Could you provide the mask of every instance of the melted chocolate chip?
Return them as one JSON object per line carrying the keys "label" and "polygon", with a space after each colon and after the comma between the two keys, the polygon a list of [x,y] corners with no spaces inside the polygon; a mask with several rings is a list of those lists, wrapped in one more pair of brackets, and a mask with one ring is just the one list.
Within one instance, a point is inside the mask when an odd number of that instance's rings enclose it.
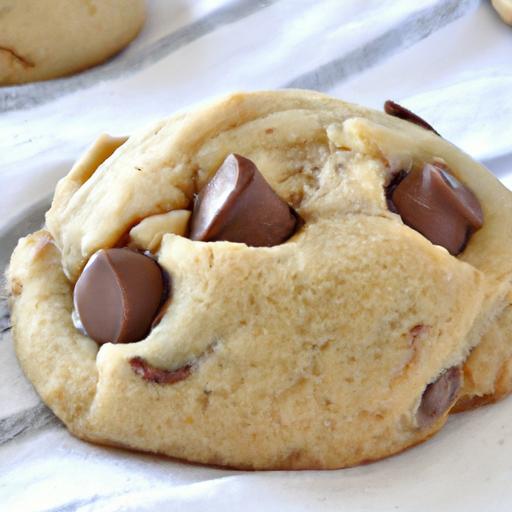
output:
{"label": "melted chocolate chip", "polygon": [[151,365],[141,357],[134,357],[129,361],[133,371],[147,381],[162,384],[173,384],[185,379],[188,378],[191,373],[191,365],[186,365],[174,370],[166,370],[155,367]]}
{"label": "melted chocolate chip", "polygon": [[74,293],[75,308],[82,324],[88,335],[100,344],[108,342],[117,343],[128,343],[141,340],[148,334],[153,320],[161,304],[165,288],[163,275],[157,262],[146,256],[128,249],[115,248],[99,251],[89,260],[75,286]]}
{"label": "melted chocolate chip", "polygon": [[395,174],[389,184],[385,189],[385,193],[388,209],[394,213],[398,213],[398,212],[392,200],[392,196],[395,190],[403,179],[407,176],[408,172],[402,170]]}
{"label": "melted chocolate chip", "polygon": [[448,369],[435,381],[427,386],[422,396],[420,405],[416,414],[417,425],[421,428],[428,427],[440,417],[454,404],[461,386],[461,369],[457,366]]}
{"label": "melted chocolate chip", "polygon": [[483,215],[480,204],[473,192],[461,183],[444,169],[431,164],[425,164],[422,169],[416,168],[404,176],[399,174],[396,180],[392,181],[387,191],[388,204],[391,211],[398,213],[406,224],[420,233],[433,243],[444,247],[453,255],[459,254],[464,250],[471,235],[483,225]]}
{"label": "melted chocolate chip", "polygon": [[388,114],[395,117],[408,121],[421,127],[431,131],[440,136],[440,134],[428,123],[420,117],[404,107],[395,102],[391,100],[387,100],[384,105],[384,111]]}
{"label": "melted chocolate chip", "polygon": [[232,154],[228,156],[211,180],[199,193],[195,202],[191,225],[191,239],[206,241],[226,241],[244,243],[250,246],[272,246],[282,243],[292,235],[297,225],[297,216],[288,204],[277,195],[265,180],[253,162],[239,155]]}

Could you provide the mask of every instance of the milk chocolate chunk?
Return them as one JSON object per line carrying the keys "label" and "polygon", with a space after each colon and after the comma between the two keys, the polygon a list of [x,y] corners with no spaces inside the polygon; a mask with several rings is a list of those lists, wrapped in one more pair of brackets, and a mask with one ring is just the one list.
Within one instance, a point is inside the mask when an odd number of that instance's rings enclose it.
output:
{"label": "milk chocolate chunk", "polygon": [[125,248],[114,248],[99,251],[92,257],[84,269],[75,286],[74,293],[75,308],[85,330],[90,337],[100,344],[108,342],[117,343],[129,343],[143,339],[148,333],[161,303],[165,287],[162,272],[158,264],[152,259],[144,255]]}
{"label": "milk chocolate chunk", "polygon": [[191,365],[185,365],[174,370],[167,370],[155,367],[149,364],[147,361],[140,357],[133,357],[129,362],[132,369],[136,374],[142,377],[145,381],[161,384],[174,384],[189,377],[191,373],[192,369]]}
{"label": "milk chocolate chunk", "polygon": [[431,164],[425,164],[422,169],[416,168],[404,176],[399,183],[393,182],[390,186],[392,190],[388,198],[391,202],[391,210],[398,212],[405,224],[416,230],[433,243],[444,247],[453,255],[457,255],[463,251],[471,235],[483,225],[483,213],[479,202],[471,190],[462,184],[444,169]]}
{"label": "milk chocolate chunk", "polygon": [[410,122],[428,130],[432,131],[436,134],[440,136],[440,134],[428,123],[420,117],[404,107],[395,102],[391,100],[387,100],[384,105],[384,109],[386,113],[393,116]]}
{"label": "milk chocolate chunk", "polygon": [[461,385],[461,370],[459,366],[450,368],[440,375],[437,380],[427,386],[422,396],[420,405],[416,414],[417,425],[421,428],[428,427],[446,412],[454,403]]}
{"label": "milk chocolate chunk", "polygon": [[194,207],[191,225],[191,239],[205,241],[226,241],[244,243],[250,246],[272,246],[282,243],[292,235],[296,226],[297,218],[290,206],[277,195],[263,177],[253,162],[239,155],[231,154],[226,159],[213,177],[197,196]]}

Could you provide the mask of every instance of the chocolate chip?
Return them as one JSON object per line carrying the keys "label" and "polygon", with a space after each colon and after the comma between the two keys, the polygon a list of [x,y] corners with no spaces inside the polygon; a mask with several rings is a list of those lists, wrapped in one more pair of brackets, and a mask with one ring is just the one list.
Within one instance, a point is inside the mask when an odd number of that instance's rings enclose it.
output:
{"label": "chocolate chip", "polygon": [[186,365],[174,370],[166,370],[155,367],[151,365],[141,357],[134,357],[129,361],[133,371],[147,381],[162,384],[173,384],[189,377],[191,373],[191,365]]}
{"label": "chocolate chip", "polygon": [[108,342],[117,343],[129,343],[143,339],[149,332],[151,325],[161,303],[164,291],[164,278],[158,263],[149,257],[128,249],[113,248],[99,251],[88,262],[75,286],[74,293],[75,308],[82,324],[88,335],[100,344]]}
{"label": "chocolate chip", "polygon": [[226,241],[244,243],[250,246],[272,246],[282,243],[292,235],[297,223],[297,218],[290,206],[277,195],[265,180],[253,162],[239,155],[233,154],[228,156],[211,180],[199,193],[195,202],[192,218],[190,236],[193,240],[210,241]]}
{"label": "chocolate chip", "polygon": [[448,369],[435,381],[427,386],[422,396],[420,405],[416,414],[417,425],[421,428],[428,427],[440,417],[452,406],[456,399],[461,385],[461,368],[457,366]]}
{"label": "chocolate chip", "polygon": [[403,179],[407,176],[408,172],[402,170],[395,174],[387,187],[386,186],[385,192],[388,209],[394,213],[398,213],[398,212],[391,198],[395,190]]}
{"label": "chocolate chip", "polygon": [[440,136],[440,134],[428,123],[420,117],[404,107],[395,102],[391,100],[387,100],[384,104],[384,109],[386,113],[390,115],[410,122],[428,130],[432,131],[436,134]]}
{"label": "chocolate chip", "polygon": [[444,247],[453,255],[457,255],[463,251],[471,235],[483,225],[483,213],[479,202],[471,190],[462,184],[444,169],[431,164],[425,164],[422,169],[416,168],[404,176],[398,175],[399,182],[392,181],[387,191],[388,201],[391,205],[390,209],[398,213],[406,224],[420,233],[433,243]]}

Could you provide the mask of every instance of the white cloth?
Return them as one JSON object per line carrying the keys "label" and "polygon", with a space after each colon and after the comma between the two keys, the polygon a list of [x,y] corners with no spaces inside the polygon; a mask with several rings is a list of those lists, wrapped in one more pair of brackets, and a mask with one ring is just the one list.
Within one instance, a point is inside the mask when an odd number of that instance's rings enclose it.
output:
{"label": "white cloth", "polygon": [[[386,99],[395,99],[427,119],[444,136],[487,165],[512,188],[512,30],[500,21],[488,3],[475,0],[257,0],[148,0],[149,18],[139,38],[123,53],[103,65],[67,79],[0,89],[0,235],[28,207],[49,198],[58,178],[64,175],[74,159],[99,133],[128,134],[139,127],[195,103],[235,90],[301,87],[318,89],[349,101],[380,108]],[[157,457],[90,445],[74,439],[42,404],[19,370],[7,330],[0,338],[0,511],[78,510],[162,510],[371,511],[511,511],[512,400],[451,418],[446,428],[431,441],[388,460],[348,470],[320,472],[243,472],[195,466]]]}

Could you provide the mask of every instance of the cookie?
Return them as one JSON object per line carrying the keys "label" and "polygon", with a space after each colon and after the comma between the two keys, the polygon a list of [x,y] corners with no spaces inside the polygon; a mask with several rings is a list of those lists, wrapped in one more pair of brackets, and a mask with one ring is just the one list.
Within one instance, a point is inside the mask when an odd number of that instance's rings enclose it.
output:
{"label": "cookie", "polygon": [[75,435],[89,441],[160,453],[200,463],[255,469],[339,468],[385,457],[425,440],[442,427],[464,384],[463,364],[505,308],[512,274],[510,224],[512,196],[486,169],[426,127],[313,92],[291,90],[232,95],[200,108],[163,120],[123,141],[104,139],[110,146],[98,157],[102,144],[98,142],[58,185],[44,229],[19,241],[8,271],[16,351],[24,371],[43,399]]}
{"label": "cookie", "polygon": [[50,79],[74,73],[98,64],[121,50],[138,34],[145,19],[144,0],[93,0],[85,2],[78,0],[5,0],[0,7],[0,85],[15,84]]}
{"label": "cookie", "polygon": [[503,20],[510,25],[512,25],[512,0],[492,0],[492,4],[494,8]]}

